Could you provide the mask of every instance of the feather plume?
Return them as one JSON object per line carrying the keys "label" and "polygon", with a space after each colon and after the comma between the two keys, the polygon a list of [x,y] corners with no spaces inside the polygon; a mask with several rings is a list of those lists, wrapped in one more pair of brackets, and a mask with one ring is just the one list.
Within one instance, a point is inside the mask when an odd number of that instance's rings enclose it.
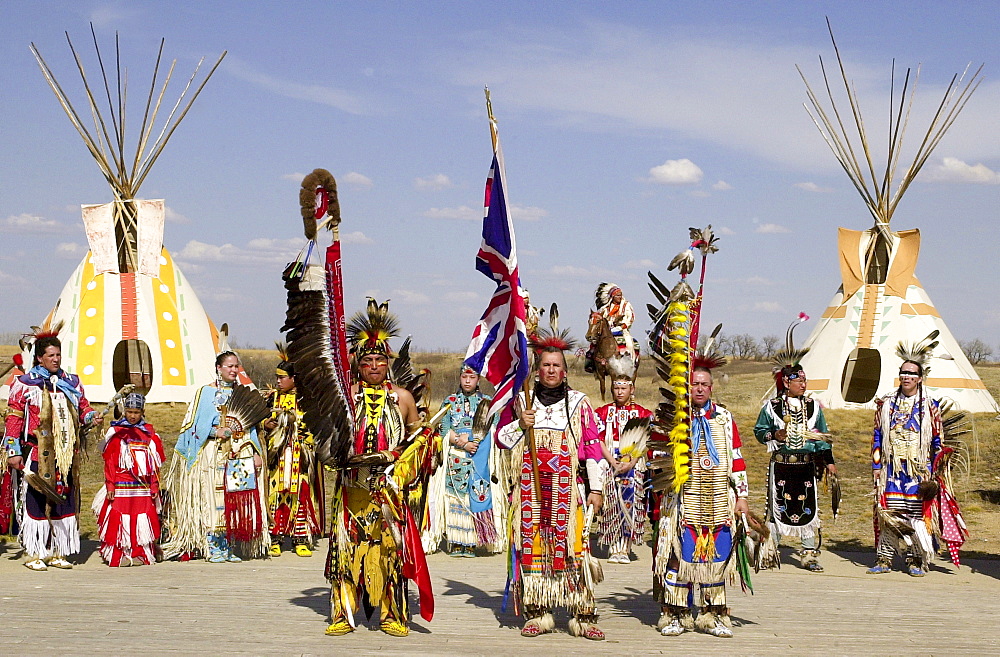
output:
{"label": "feather plume", "polygon": [[221,354],[232,350],[229,343],[229,330],[228,323],[224,322],[218,329],[218,353]]}
{"label": "feather plume", "polygon": [[558,324],[559,316],[559,312],[558,307],[556,303],[552,303],[550,307],[549,314],[549,323],[552,336],[559,333]]}

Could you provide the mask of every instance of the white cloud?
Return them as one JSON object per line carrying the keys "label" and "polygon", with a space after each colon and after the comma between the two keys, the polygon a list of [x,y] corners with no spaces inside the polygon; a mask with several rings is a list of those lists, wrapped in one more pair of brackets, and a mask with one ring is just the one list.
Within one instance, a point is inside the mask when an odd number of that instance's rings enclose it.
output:
{"label": "white cloud", "polygon": [[470,208],[469,206],[463,205],[462,206],[450,208],[432,208],[422,213],[422,216],[433,219],[475,220],[483,218],[483,210]]}
{"label": "white cloud", "polygon": [[940,164],[925,170],[922,176],[918,176],[917,179],[926,182],[963,183],[995,185],[1000,183],[1000,173],[994,171],[982,164],[970,165],[954,157],[945,157]]}
{"label": "white cloud", "polygon": [[307,174],[296,172],[285,174],[280,175],[280,179],[292,181],[298,184],[300,184]]}
{"label": "white cloud", "polygon": [[706,198],[710,196],[710,192],[703,190],[699,189],[690,192],[690,196],[697,198]]}
{"label": "white cloud", "polygon": [[25,213],[15,215],[10,215],[0,222],[0,232],[25,233],[52,233],[61,231],[65,228],[58,222],[36,215]]}
{"label": "white cloud", "polygon": [[553,266],[546,272],[554,276],[569,277],[588,277],[592,276],[591,271],[587,269],[570,265],[564,265],[560,266]]}
{"label": "white cloud", "polygon": [[409,305],[426,305],[430,303],[430,297],[423,293],[411,290],[401,289],[393,289],[391,296],[392,299],[397,300],[401,303]]}
{"label": "white cloud", "polygon": [[754,275],[746,279],[745,282],[746,284],[757,285],[771,285],[774,283],[768,279],[758,275]]}
{"label": "white cloud", "polygon": [[278,95],[298,100],[303,100],[333,107],[350,114],[359,115],[366,112],[365,102],[356,94],[329,86],[310,84],[279,78],[253,69],[246,63],[229,55],[222,65],[222,69],[237,78],[241,79]]}
{"label": "white cloud", "polygon": [[642,259],[638,260],[631,260],[624,263],[623,268],[628,269],[633,269],[644,270],[657,267],[656,263],[648,259]]}
{"label": "white cloud", "polygon": [[357,188],[369,188],[373,187],[373,181],[368,177],[360,173],[352,171],[344,175],[340,180],[344,183]]}
{"label": "white cloud", "polygon": [[414,183],[415,189],[425,189],[435,191],[449,188],[455,185],[446,174],[435,174],[424,178],[415,178]]}
{"label": "white cloud", "polygon": [[645,181],[659,184],[672,185],[690,185],[699,183],[703,177],[703,171],[688,158],[676,160],[667,160],[664,164],[653,167],[649,171],[649,178]]}
{"label": "white cloud", "polygon": [[301,239],[282,239],[257,238],[250,241],[245,248],[228,243],[220,245],[215,245],[191,239],[179,252],[174,254],[175,259],[184,262],[197,264],[202,263],[225,263],[234,267],[254,267],[270,265],[282,266],[295,258],[301,247]]}
{"label": "white cloud", "polygon": [[55,252],[56,256],[61,258],[72,259],[82,258],[83,256],[88,250],[87,248],[77,243],[64,243],[66,242],[56,244]]}
{"label": "white cloud", "polygon": [[0,269],[0,285],[5,286],[21,285],[27,282],[24,278],[18,275],[8,273]]}
{"label": "white cloud", "polygon": [[769,234],[774,234],[787,233],[791,232],[788,228],[774,223],[765,223],[761,224],[757,224],[754,230],[756,233]]}
{"label": "white cloud", "polygon": [[724,235],[731,236],[737,233],[730,228],[725,226],[722,226],[714,230],[718,235]]}
{"label": "white cloud", "polygon": [[510,209],[511,216],[514,220],[531,222],[540,220],[548,216],[548,212],[541,208],[533,206],[528,206],[512,205]]}
{"label": "white cloud", "polygon": [[769,301],[760,301],[753,304],[752,311],[758,312],[775,313],[780,313],[784,312],[784,309],[780,303]]}
{"label": "white cloud", "polygon": [[833,188],[822,187],[812,182],[803,182],[799,183],[795,183],[794,187],[808,192],[821,193],[828,193],[833,191]]}
{"label": "white cloud", "polygon": [[[502,80],[506,111],[514,107],[541,117],[552,125],[588,131],[654,131],[671,140],[710,143],[746,156],[812,170],[840,174],[840,169],[803,107],[805,88],[793,64],[798,64],[816,92],[823,86],[817,55],[822,55],[836,84],[840,77],[829,69],[835,59],[828,39],[818,32],[791,35],[778,24],[756,23],[752,31],[719,23],[693,31],[685,23],[628,25],[612,20],[571,21],[556,29],[528,27],[506,31],[502,43],[490,44],[476,34],[453,48],[441,50],[434,63],[450,76],[448,81],[479,91],[483,80]],[[1000,134],[995,129],[995,108],[1000,105],[1000,80],[985,79],[946,137],[949,152],[968,161],[995,161],[1000,143]],[[849,77],[865,111],[868,135],[886,135],[886,110],[893,106],[885,58],[871,50],[847,44],[843,53]],[[910,125],[918,133],[928,125],[949,81],[949,66],[938,60],[936,69],[921,77]],[[871,139],[875,162],[886,162],[883,140]],[[906,147],[915,151],[920,136],[907,134]]]}
{"label": "white cloud", "polygon": [[165,221],[180,224],[190,224],[191,220],[186,216],[174,210],[169,206],[165,206]]}
{"label": "white cloud", "polygon": [[543,272],[552,276],[568,278],[583,278],[605,280],[612,278],[616,278],[620,272],[613,272],[607,269],[595,267],[586,268],[569,265],[556,265]]}
{"label": "white cloud", "polygon": [[367,236],[361,231],[355,231],[341,234],[341,242],[345,244],[356,244],[360,245],[369,244],[375,244],[374,240]]}
{"label": "white cloud", "polygon": [[720,180],[712,185],[712,188],[718,191],[726,191],[734,189],[730,184],[722,180]]}

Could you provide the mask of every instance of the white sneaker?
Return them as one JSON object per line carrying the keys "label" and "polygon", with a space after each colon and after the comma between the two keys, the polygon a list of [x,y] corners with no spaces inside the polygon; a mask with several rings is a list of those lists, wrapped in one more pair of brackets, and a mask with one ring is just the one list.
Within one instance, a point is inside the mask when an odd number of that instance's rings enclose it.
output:
{"label": "white sneaker", "polygon": [[668,624],[661,628],[660,633],[664,636],[678,636],[686,631],[686,630],[677,617],[673,617]]}
{"label": "white sneaker", "polygon": [[724,638],[733,638],[733,631],[728,627],[725,624],[720,618],[716,618],[714,626],[709,629],[708,633],[715,637]]}

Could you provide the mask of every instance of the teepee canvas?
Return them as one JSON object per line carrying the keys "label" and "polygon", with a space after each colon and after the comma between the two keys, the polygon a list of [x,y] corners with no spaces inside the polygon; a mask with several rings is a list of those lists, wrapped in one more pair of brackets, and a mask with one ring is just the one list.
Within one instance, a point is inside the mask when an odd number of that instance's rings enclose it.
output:
{"label": "teepee canvas", "polygon": [[[925,383],[935,397],[953,400],[960,409],[975,412],[998,412],[998,405],[975,371],[914,273],[920,250],[919,230],[892,231],[889,222],[901,197],[979,83],[979,70],[963,85],[960,77],[953,78],[913,159],[893,191],[903,135],[909,119],[915,87],[908,70],[900,96],[890,112],[887,167],[878,179],[856,96],[837,53],[837,58],[850,109],[849,120],[843,118],[835,102],[825,68],[823,74],[830,110],[825,107],[806,82],[812,116],[821,133],[867,205],[876,223],[865,232],[839,228],[838,247],[842,284],[804,345],[809,351],[800,362],[808,376],[808,388],[812,395],[830,408],[872,406],[876,397],[898,386],[899,357],[895,353],[900,342],[915,343],[938,330],[938,346],[933,350]],[[849,136],[845,124],[855,129]]]}
{"label": "teepee canvas", "polygon": [[[87,128],[33,43],[32,50],[42,71],[66,113],[88,147],[115,194],[113,203],[83,206],[83,220],[90,249],[65,286],[46,322],[60,328],[64,368],[79,375],[90,400],[106,402],[124,385],[131,383],[152,402],[189,401],[197,387],[213,381],[219,334],[190,286],[162,244],[165,208],[163,200],[139,200],[134,197],[166,143],[224,57],[225,52],[185,103],[198,72],[197,68],[160,127],[155,125],[175,63],[159,84],[158,79],[163,46],[161,42],[138,133],[136,148],[125,147],[127,74],[119,67],[116,84],[109,82],[95,36],[94,43],[105,87],[98,93],[92,91],[79,56],[69,42],[83,82],[93,127]],[[107,98],[107,115],[99,106],[99,98]]]}

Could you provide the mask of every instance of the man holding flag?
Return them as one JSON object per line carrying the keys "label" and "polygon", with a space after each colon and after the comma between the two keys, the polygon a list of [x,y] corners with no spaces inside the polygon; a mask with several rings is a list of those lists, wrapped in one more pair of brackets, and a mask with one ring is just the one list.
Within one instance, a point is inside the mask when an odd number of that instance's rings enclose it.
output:
{"label": "man holding flag", "polygon": [[[593,410],[585,395],[567,387],[564,349],[570,346],[563,336],[553,334],[539,339],[539,380],[532,395],[525,385],[528,367],[525,327],[526,308],[519,285],[515,240],[504,187],[504,164],[487,91],[487,101],[495,154],[486,188],[483,242],[477,257],[477,269],[496,281],[498,287],[473,334],[465,364],[479,372],[497,389],[490,412],[502,411],[496,443],[502,448],[515,450],[518,489],[512,500],[522,508],[511,526],[511,564],[508,585],[514,584],[516,608],[527,618],[521,636],[532,637],[554,630],[553,606],[566,606],[573,614],[570,633],[594,640],[605,639],[598,625],[593,590],[601,575],[599,566],[589,553],[589,526],[592,514],[601,508],[603,490],[600,441]],[[585,483],[576,474],[585,463]]]}

